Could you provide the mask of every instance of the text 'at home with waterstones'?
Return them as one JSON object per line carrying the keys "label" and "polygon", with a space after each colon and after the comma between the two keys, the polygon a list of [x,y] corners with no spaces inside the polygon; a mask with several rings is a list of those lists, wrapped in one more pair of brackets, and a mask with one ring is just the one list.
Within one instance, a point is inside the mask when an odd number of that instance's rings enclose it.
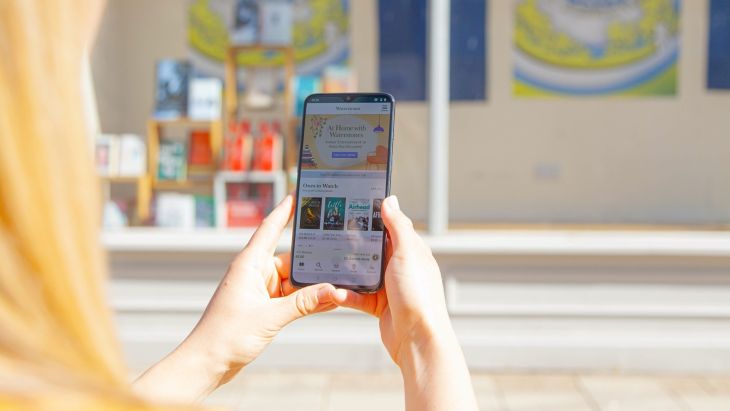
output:
{"label": "text 'at home with waterstones'", "polygon": [[325,197],[323,212],[323,197],[301,197],[299,224],[299,229],[313,229],[359,231],[383,231],[383,224],[380,213],[383,199],[359,199],[348,200],[343,197]]}

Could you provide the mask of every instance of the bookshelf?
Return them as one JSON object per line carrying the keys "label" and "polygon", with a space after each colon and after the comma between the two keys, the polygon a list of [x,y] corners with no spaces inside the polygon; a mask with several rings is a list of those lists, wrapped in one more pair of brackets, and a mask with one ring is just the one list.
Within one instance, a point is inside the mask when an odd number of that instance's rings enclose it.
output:
{"label": "bookshelf", "polygon": [[[253,45],[233,45],[226,50],[222,118],[214,120],[202,120],[187,118],[160,119],[152,117],[147,123],[147,174],[139,177],[115,177],[101,179],[108,184],[137,184],[137,214],[140,222],[150,221],[151,213],[151,202],[156,191],[182,191],[196,193],[207,191],[213,195],[217,228],[227,227],[226,214],[226,185],[231,183],[272,184],[272,198],[275,204],[285,197],[287,186],[287,174],[283,171],[296,166],[296,119],[294,113],[294,99],[292,83],[295,72],[295,55],[292,47],[257,44]],[[279,143],[285,154],[278,158],[272,171],[250,171],[252,164],[247,164],[248,171],[224,171],[224,143],[229,131],[224,125],[234,123],[242,117],[256,121],[265,120],[278,122],[281,126]],[[241,53],[262,51],[280,53],[284,62],[284,93],[275,97],[273,107],[241,113],[239,100],[236,57]],[[188,133],[193,130],[207,130],[210,134],[210,147],[213,158],[211,166],[195,166],[188,164],[186,174],[178,179],[160,179],[159,167],[161,144],[167,137],[180,137],[180,129]],[[246,67],[254,70],[261,67]]]}
{"label": "bookshelf", "polygon": [[223,140],[223,129],[221,120],[198,120],[185,118],[162,120],[153,118],[148,121],[147,130],[148,176],[149,183],[144,185],[146,191],[143,196],[138,193],[138,198],[145,198],[146,206],[141,210],[137,210],[141,221],[147,220],[150,216],[150,210],[149,206],[153,190],[186,190],[212,184],[212,178],[191,179],[189,174],[185,180],[162,180],[158,179],[159,152],[160,142],[168,128],[185,129],[207,129],[210,133],[210,143],[213,156],[213,164],[208,172],[212,174],[220,165]]}

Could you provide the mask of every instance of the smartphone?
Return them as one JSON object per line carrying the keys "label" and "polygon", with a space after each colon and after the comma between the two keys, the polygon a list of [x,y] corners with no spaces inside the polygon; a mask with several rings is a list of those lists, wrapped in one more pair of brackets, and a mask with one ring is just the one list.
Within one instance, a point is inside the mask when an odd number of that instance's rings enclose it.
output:
{"label": "smartphone", "polygon": [[389,195],[393,140],[394,98],[386,93],[348,93],[344,94],[314,94],[307,97],[304,103],[296,196],[296,207],[292,239],[292,252],[290,278],[292,284],[298,287],[327,282],[339,287],[366,293],[376,292],[383,285],[385,239],[385,232],[380,212],[383,199]]}

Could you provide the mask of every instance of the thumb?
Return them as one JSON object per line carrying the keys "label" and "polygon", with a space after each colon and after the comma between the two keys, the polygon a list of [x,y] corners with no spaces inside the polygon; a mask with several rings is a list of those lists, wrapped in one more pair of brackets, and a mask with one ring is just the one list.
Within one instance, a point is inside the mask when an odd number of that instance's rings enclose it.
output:
{"label": "thumb", "polygon": [[281,314],[282,326],[286,325],[299,318],[330,309],[333,303],[333,294],[335,290],[334,286],[327,283],[310,286],[300,289],[284,297],[277,299],[279,303],[279,309]]}
{"label": "thumb", "polygon": [[401,244],[416,235],[412,222],[401,210],[396,196],[390,196],[383,201],[381,213],[384,224],[388,231],[388,234],[393,244],[393,248],[396,249]]}

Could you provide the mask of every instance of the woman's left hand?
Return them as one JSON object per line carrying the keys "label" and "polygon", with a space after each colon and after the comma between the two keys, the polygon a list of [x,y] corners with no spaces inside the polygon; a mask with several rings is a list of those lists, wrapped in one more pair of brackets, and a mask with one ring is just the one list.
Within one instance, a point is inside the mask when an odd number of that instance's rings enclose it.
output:
{"label": "woman's left hand", "polygon": [[[135,390],[147,396],[151,393],[155,398],[182,401],[203,398],[220,385],[230,380],[234,375],[258,356],[287,324],[306,315],[332,310],[337,306],[331,301],[335,288],[330,284],[319,284],[296,290],[289,281],[290,255],[273,256],[282,232],[291,218],[293,210],[293,196],[287,196],[269,215],[262,223],[244,249],[233,260],[196,327],[177,349],[142,375],[135,383]],[[186,380],[187,389],[180,386]]]}

